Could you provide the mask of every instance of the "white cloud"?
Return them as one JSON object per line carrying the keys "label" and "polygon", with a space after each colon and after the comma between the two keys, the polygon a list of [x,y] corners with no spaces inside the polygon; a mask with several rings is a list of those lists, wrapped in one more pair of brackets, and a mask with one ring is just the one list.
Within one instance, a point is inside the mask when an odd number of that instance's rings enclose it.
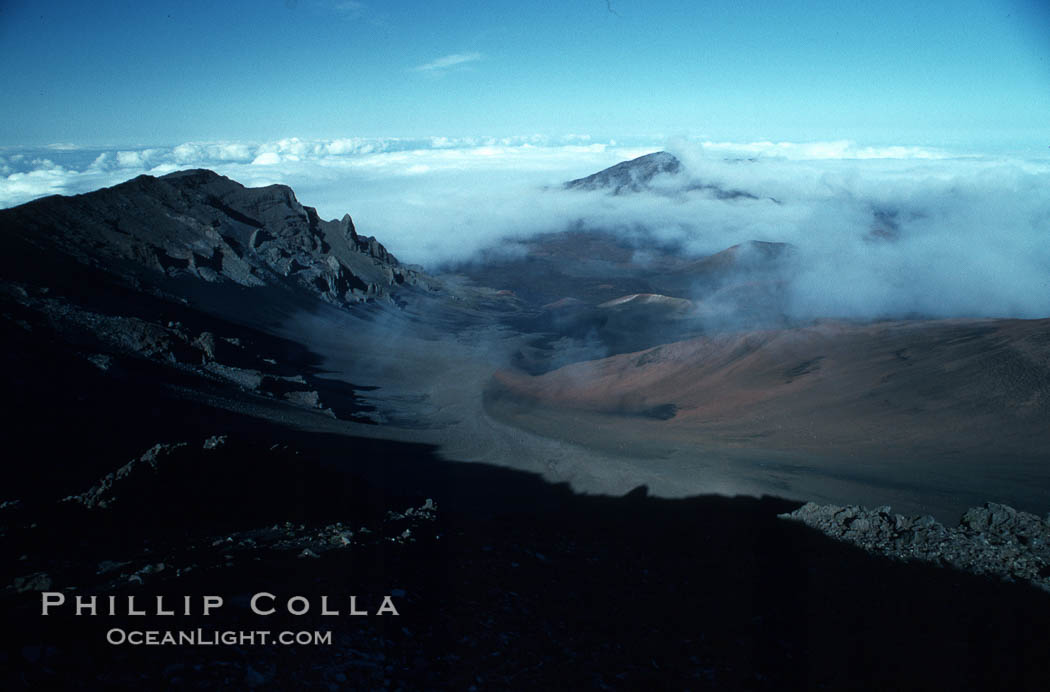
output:
{"label": "white cloud", "polygon": [[477,52],[471,52],[446,55],[423,65],[416,66],[413,70],[424,72],[442,72],[458,66],[477,61],[481,59],[482,55]]}
{"label": "white cloud", "polygon": [[891,145],[878,147],[860,146],[852,140],[843,140],[808,142],[778,142],[764,141],[744,143],[724,142],[716,142],[708,140],[699,145],[705,151],[713,154],[747,156],[778,157],[800,160],[829,159],[929,159],[946,158],[952,155],[937,149],[926,147]]}
{"label": "white cloud", "polygon": [[142,168],[145,164],[145,157],[143,152],[131,151],[118,151],[116,154],[116,161],[117,165],[123,168]]}
{"label": "white cloud", "polygon": [[281,163],[281,156],[274,152],[266,152],[258,155],[252,160],[251,165],[257,166],[262,165],[269,166]]}
{"label": "white cloud", "polygon": [[0,204],[7,206],[24,198],[34,198],[63,192],[67,177],[66,172],[59,170],[42,168],[31,172],[9,174],[0,186]]}
{"label": "white cloud", "polygon": [[191,164],[203,161],[251,161],[255,155],[253,146],[249,144],[233,142],[203,143],[195,143],[191,142],[181,144],[173,148],[171,153],[173,161],[179,164]]}

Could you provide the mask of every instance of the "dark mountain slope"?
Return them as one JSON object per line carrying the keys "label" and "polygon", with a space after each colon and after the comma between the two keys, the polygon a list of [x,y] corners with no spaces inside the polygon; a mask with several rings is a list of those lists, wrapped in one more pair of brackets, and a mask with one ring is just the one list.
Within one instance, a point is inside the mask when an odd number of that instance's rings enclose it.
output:
{"label": "dark mountain slope", "polygon": [[326,378],[307,344],[281,336],[278,327],[294,313],[352,309],[362,321],[384,314],[410,321],[406,298],[429,304],[442,299],[435,280],[402,264],[374,239],[358,235],[349,216],[338,222],[320,220],[315,210],[301,205],[287,186],[252,189],[209,171],[193,170],[158,177],[142,176],[113,187],[73,197],[52,196],[0,212],[0,330],[5,346],[0,355],[0,389],[19,406],[8,416],[3,437],[7,449],[35,449],[36,463],[10,465],[5,486],[22,498],[97,471],[96,461],[106,452],[123,455],[160,435],[228,418],[221,410],[266,410],[270,416],[307,415],[372,422],[350,383]]}
{"label": "dark mountain slope", "polygon": [[290,188],[278,184],[254,190],[205,169],[173,173],[159,178],[144,175],[113,187],[73,197],[47,197],[0,213],[0,239],[5,277],[31,281],[54,267],[56,253],[121,277],[134,287],[169,288],[169,279],[193,278],[216,284],[229,283],[246,287],[279,286],[302,291],[335,304],[349,305],[371,299],[389,299],[399,285],[429,284],[424,274],[401,264],[373,238],[359,236],[348,214],[340,221],[321,221],[315,209],[301,205]]}

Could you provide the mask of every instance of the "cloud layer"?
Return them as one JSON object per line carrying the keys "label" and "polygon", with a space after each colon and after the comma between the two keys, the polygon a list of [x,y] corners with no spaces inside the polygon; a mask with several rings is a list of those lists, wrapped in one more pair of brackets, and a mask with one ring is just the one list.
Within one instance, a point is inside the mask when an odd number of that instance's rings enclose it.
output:
{"label": "cloud layer", "polygon": [[[112,151],[65,146],[0,151],[0,206],[12,206],[46,194],[74,194],[118,183],[143,173],[158,175],[182,168],[208,167],[250,186],[284,183],[328,219],[350,212],[360,232],[378,236],[399,258],[434,268],[468,258],[483,249],[540,233],[563,230],[576,221],[633,239],[641,251],[652,242],[673,244],[689,255],[702,256],[748,240],[786,241],[799,248],[799,269],[790,288],[790,303],[797,316],[873,317],[909,315],[1050,317],[1050,161],[966,155],[913,146],[867,147],[848,142],[776,143],[597,141],[584,135],[560,137],[284,140],[256,143],[216,142]],[[688,180],[752,193],[757,199],[720,200],[707,190],[682,191],[682,179],[657,178],[654,192],[620,196],[560,190],[559,183],[664,147],[682,159]]]}

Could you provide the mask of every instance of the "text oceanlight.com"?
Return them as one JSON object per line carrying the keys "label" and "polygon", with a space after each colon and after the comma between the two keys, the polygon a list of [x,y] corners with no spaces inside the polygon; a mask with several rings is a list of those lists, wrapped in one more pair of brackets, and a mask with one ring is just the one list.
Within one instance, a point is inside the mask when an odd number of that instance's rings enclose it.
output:
{"label": "text oceanlight.com", "polygon": [[112,628],[106,632],[106,641],[112,645],[151,646],[261,646],[274,645],[332,645],[332,631],[284,631],[274,632],[266,630],[244,631],[229,630],[223,631],[211,631],[200,628],[188,630],[127,630],[120,628]]}

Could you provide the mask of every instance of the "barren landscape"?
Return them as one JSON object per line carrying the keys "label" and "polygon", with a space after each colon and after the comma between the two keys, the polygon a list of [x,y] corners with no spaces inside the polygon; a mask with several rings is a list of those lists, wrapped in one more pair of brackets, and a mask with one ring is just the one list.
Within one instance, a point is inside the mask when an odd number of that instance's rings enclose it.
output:
{"label": "barren landscape", "polygon": [[[13,404],[3,431],[9,456],[3,496],[4,608],[11,623],[2,653],[8,690],[46,685],[191,686],[406,688],[592,687],[1023,689],[1047,682],[1045,619],[1050,612],[1050,494],[1050,319],[944,315],[811,316],[789,299],[811,256],[787,242],[754,239],[699,256],[673,243],[568,223],[566,228],[432,270],[404,264],[349,218],[326,222],[284,185],[250,189],[209,170],[135,179],[85,195],[46,198],[0,212],[5,394]],[[302,594],[356,593],[377,603],[387,594],[401,613],[354,621],[307,618],[338,633],[335,645],[290,656],[280,650],[233,647],[218,657],[159,650],[96,667],[106,627],[94,618],[41,619],[41,595],[175,594],[204,590],[243,605],[259,589]],[[779,199],[691,178],[675,157],[662,151],[566,184],[552,194],[699,196],[707,203],[781,205]],[[882,209],[871,216],[869,243],[893,243],[902,230]],[[258,626],[244,612],[230,610],[221,626]],[[179,627],[220,625],[195,615]]]}

